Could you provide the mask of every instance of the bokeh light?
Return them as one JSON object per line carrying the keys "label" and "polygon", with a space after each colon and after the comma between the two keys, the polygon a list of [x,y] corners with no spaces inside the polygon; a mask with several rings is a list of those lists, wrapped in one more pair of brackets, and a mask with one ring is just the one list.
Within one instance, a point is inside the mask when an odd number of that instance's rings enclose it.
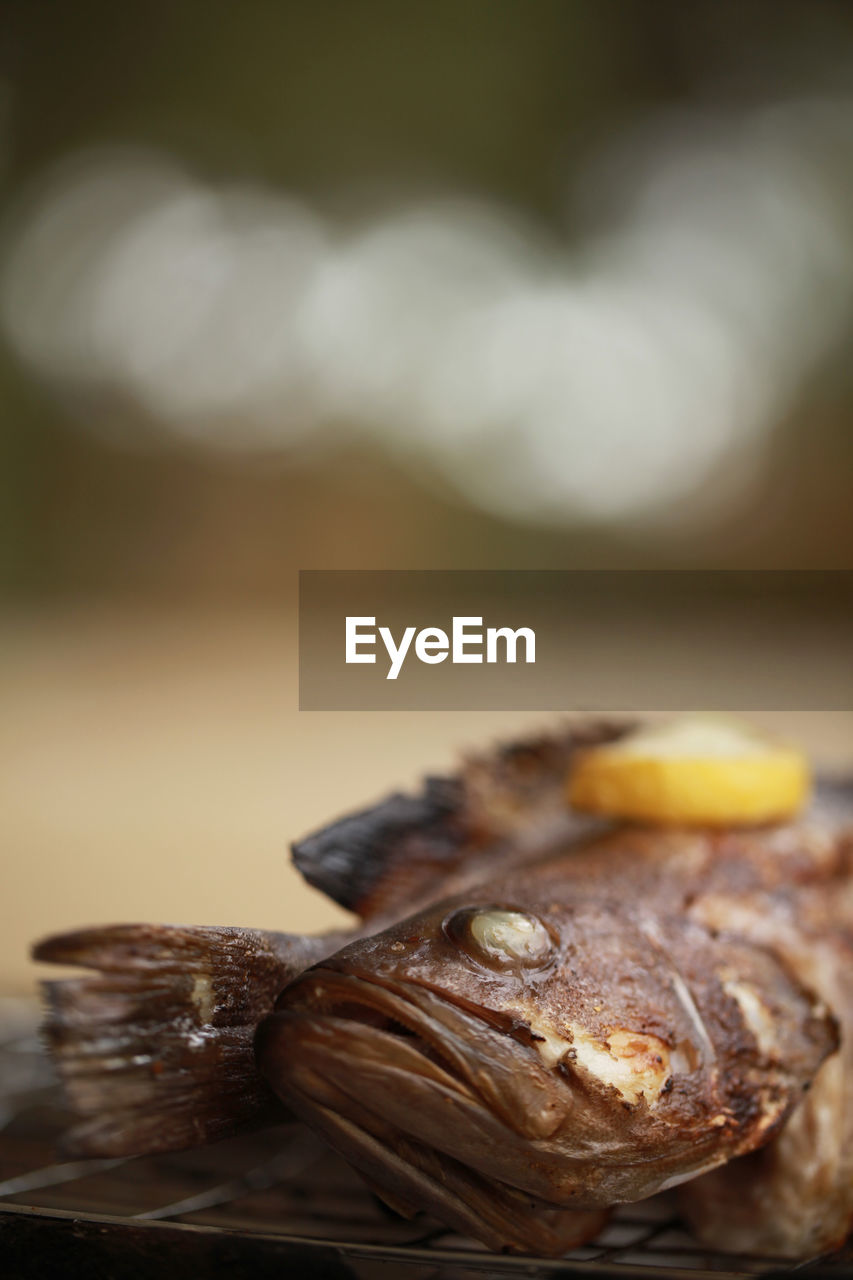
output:
{"label": "bokeh light", "polygon": [[853,172],[853,111],[846,101],[828,106],[806,99],[738,112],[683,111],[644,121],[595,156],[578,180],[587,216],[600,203],[620,212],[574,242],[550,236],[528,216],[490,201],[459,197],[408,199],[359,219],[329,216],[291,193],[265,186],[204,183],[167,155],[128,148],[73,156],[37,183],[6,237],[2,278],[2,326],[15,351],[42,377],[61,385],[118,391],[144,411],[137,424],[214,451],[289,451],[318,437],[368,437],[417,469],[427,462],[467,499],[500,516],[561,525],[579,519],[653,518],[660,508],[695,491],[725,464],[760,444],[849,325],[853,266],[852,193],[835,178],[839,149]]}

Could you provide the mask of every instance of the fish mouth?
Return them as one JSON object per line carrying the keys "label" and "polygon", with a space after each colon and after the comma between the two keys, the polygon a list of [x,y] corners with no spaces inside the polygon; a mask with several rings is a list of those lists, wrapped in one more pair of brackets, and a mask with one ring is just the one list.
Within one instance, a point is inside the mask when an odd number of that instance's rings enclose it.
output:
{"label": "fish mouth", "polygon": [[533,1044],[524,1042],[524,1028],[468,1008],[425,986],[357,976],[319,965],[295,981],[282,996],[275,1012],[260,1026],[256,1046],[260,1069],[276,1092],[353,1163],[388,1202],[407,1215],[425,1206],[440,1218],[496,1247],[565,1250],[600,1224],[602,1213],[575,1213],[566,1211],[565,1165],[548,1141],[564,1121],[568,1101],[566,1081],[544,1068]]}

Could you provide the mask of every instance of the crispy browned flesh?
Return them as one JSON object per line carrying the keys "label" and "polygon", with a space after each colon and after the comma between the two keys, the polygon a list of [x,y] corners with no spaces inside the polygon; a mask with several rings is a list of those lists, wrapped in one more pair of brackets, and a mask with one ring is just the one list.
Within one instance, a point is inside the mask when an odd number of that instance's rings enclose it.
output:
{"label": "crispy browned flesh", "polygon": [[466,885],[531,860],[559,842],[605,825],[598,820],[571,811],[566,805],[566,781],[573,754],[624,735],[632,724],[603,721],[574,726],[561,732],[504,745],[492,751],[468,758],[456,774],[428,778],[417,795],[395,793],[379,804],[340,819],[292,845],[293,860],[307,881],[339,904],[368,920],[398,918],[431,900],[462,890]]}
{"label": "crispy browned flesh", "polygon": [[805,885],[798,895],[775,895],[770,902],[748,895],[732,899],[721,895],[696,903],[696,913],[715,927],[736,928],[743,935],[783,951],[792,970],[822,996],[837,1015],[842,1027],[841,1049],[823,1064],[806,1096],[777,1137],[765,1147],[683,1187],[682,1206],[698,1238],[716,1247],[782,1257],[812,1256],[842,1244],[850,1231],[853,1205],[853,903],[853,883],[848,872],[853,846],[846,849],[847,872],[833,893]]}
{"label": "crispy browned flesh", "polygon": [[[555,1245],[555,1229],[537,1230],[542,1205],[587,1213],[675,1186],[770,1143],[814,1084],[819,1098],[838,1061],[839,1020],[850,1035],[845,932],[849,927],[849,870],[841,816],[822,814],[822,802],[802,823],[753,831],[707,831],[621,827],[555,849],[522,871],[487,881],[348,946],[288,987],[258,1038],[261,1069],[290,1106],[343,1150],[392,1199],[404,1183],[413,1202],[495,1246],[546,1251]],[[852,1209],[850,1177],[834,1166],[831,1181],[832,1220],[792,1231],[777,1251],[799,1257],[829,1245],[848,1230]],[[518,919],[529,921],[514,958],[478,945]],[[758,937],[732,908],[715,918],[715,904],[742,902],[771,923]],[[800,1190],[815,1203],[828,1185],[815,1166],[799,1164]],[[822,926],[834,985],[813,947]],[[482,1209],[489,1196],[501,1205],[498,1223]]]}
{"label": "crispy browned flesh", "polygon": [[253,1046],[254,1031],[288,981],[335,947],[335,940],[315,940],[242,929],[118,924],[51,937],[34,948],[34,959],[96,970],[86,976],[43,984],[47,1007],[44,1031],[77,1122],[64,1138],[65,1149],[77,1155],[130,1155],[178,1149],[221,1137],[248,1123],[277,1118],[282,1107],[256,1070]]}

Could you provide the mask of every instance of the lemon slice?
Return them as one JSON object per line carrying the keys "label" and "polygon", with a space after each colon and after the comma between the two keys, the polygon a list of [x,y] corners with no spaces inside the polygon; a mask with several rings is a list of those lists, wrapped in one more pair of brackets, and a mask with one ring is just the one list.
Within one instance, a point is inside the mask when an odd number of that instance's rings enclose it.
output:
{"label": "lemon slice", "polygon": [[807,760],[801,752],[763,737],[757,731],[732,721],[696,718],[644,728],[612,744],[594,748],[579,757],[567,784],[569,801],[576,809],[605,815],[668,824],[757,824],[790,818],[805,804],[811,784]]}

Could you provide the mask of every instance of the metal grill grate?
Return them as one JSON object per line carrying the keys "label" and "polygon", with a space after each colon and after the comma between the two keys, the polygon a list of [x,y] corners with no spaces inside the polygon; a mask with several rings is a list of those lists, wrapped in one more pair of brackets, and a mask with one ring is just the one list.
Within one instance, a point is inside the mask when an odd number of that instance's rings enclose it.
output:
{"label": "metal grill grate", "polygon": [[[56,1162],[56,1139],[69,1122],[36,1034],[37,1010],[27,1002],[0,1000],[0,1247],[6,1260],[4,1276],[83,1275],[121,1277],[220,1274],[258,1278],[286,1273],[334,1277],[462,1280],[466,1277],[541,1277],[614,1274],[632,1280],[641,1277],[742,1277],[778,1273],[778,1263],[759,1257],[713,1254],[699,1247],[681,1226],[665,1196],[619,1210],[596,1240],[559,1260],[496,1255],[424,1218],[406,1222],[387,1211],[342,1161],[299,1125],[292,1124],[231,1139],[206,1148],[159,1157]],[[851,1253],[797,1271],[798,1275],[842,1277],[851,1274]]]}

